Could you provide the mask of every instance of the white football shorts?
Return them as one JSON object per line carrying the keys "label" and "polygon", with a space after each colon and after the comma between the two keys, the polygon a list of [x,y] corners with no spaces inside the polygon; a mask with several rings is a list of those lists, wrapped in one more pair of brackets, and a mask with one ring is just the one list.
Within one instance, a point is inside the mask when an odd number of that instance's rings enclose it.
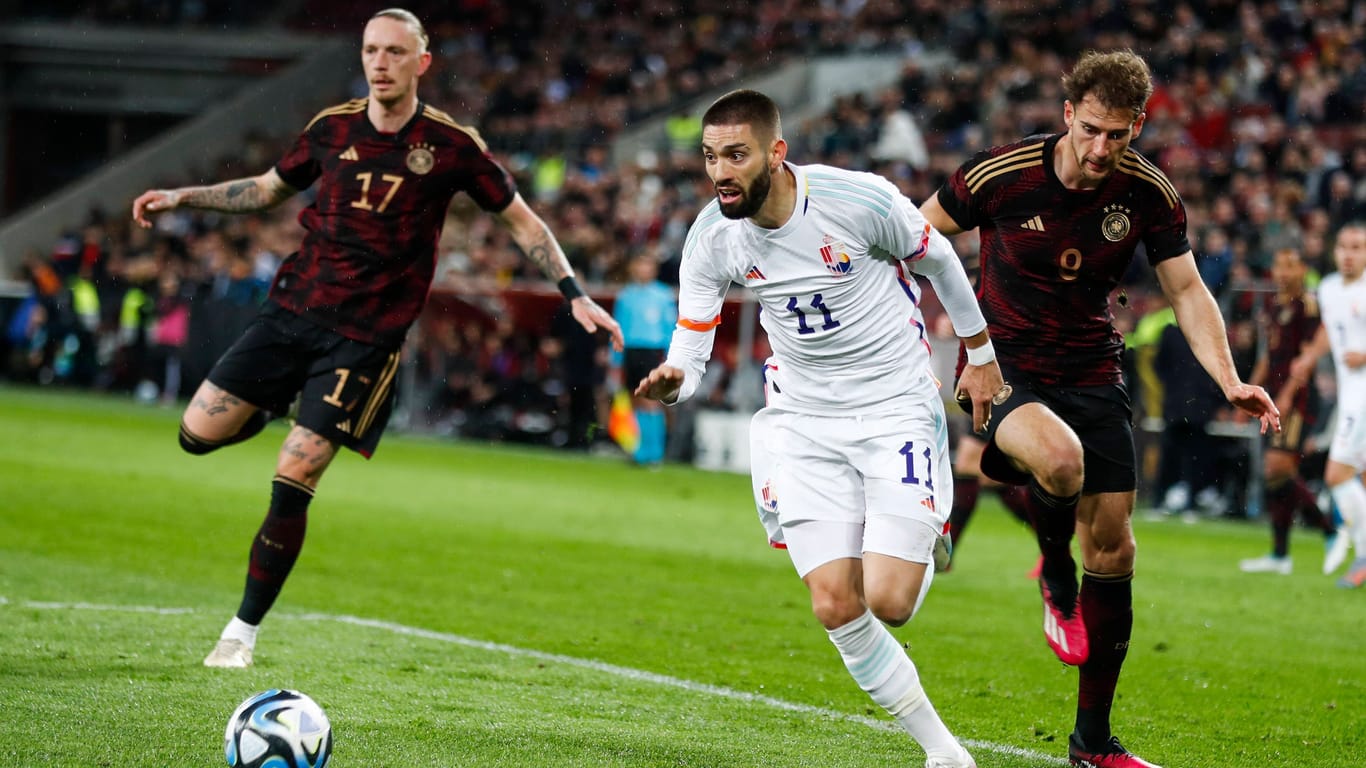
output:
{"label": "white football shorts", "polygon": [[843,558],[861,558],[864,552],[878,553],[917,563],[932,564],[934,545],[947,520],[952,503],[952,472],[943,406],[937,398],[899,413],[857,416],[818,416],[764,408],[754,415],[751,426],[751,475],[757,510],[772,544],[785,547],[800,577],[826,562]]}
{"label": "white football shorts", "polygon": [[1366,470],[1366,401],[1357,399],[1353,402],[1344,397],[1340,399],[1333,437],[1329,450],[1328,458],[1333,461],[1351,466],[1359,470]]}

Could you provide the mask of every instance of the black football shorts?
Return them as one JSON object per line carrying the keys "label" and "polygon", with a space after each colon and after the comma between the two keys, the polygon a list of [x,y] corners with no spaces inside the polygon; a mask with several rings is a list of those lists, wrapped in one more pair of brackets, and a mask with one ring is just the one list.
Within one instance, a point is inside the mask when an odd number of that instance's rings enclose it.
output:
{"label": "black football shorts", "polygon": [[[1137,488],[1136,454],[1133,439],[1131,402],[1124,384],[1084,387],[1048,386],[1033,383],[1023,374],[1000,361],[1003,379],[1013,387],[1013,393],[1004,405],[994,406],[987,432],[976,436],[987,441],[981,459],[981,472],[992,479],[1009,484],[1024,484],[1030,480],[1029,474],[1016,469],[994,441],[995,430],[1010,412],[1027,403],[1036,402],[1048,407],[1073,429],[1082,443],[1084,468],[1083,493],[1129,492]],[[971,413],[971,403],[959,403],[966,412]]]}
{"label": "black football shorts", "polygon": [[373,454],[391,413],[399,355],[398,351],[377,347],[347,338],[290,312],[269,301],[235,344],[220,358],[206,377],[210,382],[250,404],[283,415],[298,396],[299,407],[295,422],[340,446],[348,447],[368,458]]}

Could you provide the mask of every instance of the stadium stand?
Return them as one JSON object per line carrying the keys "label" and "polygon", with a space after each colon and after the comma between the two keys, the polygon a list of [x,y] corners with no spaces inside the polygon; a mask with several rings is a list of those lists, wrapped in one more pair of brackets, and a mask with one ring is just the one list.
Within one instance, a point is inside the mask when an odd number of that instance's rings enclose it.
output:
{"label": "stadium stand", "polygon": [[[432,30],[437,72],[425,97],[480,130],[556,233],[594,294],[608,301],[629,255],[645,249],[658,255],[667,281],[693,215],[711,195],[694,155],[697,106],[726,88],[759,82],[783,97],[794,160],[870,168],[892,178],[913,200],[925,199],[969,152],[1022,134],[1057,130],[1060,123],[1059,75],[1072,51],[1131,46],[1153,61],[1159,83],[1139,145],[1164,168],[1186,201],[1198,262],[1227,311],[1231,332],[1251,365],[1251,295],[1262,289],[1270,252],[1282,242],[1300,243],[1319,274],[1332,269],[1328,246],[1338,226],[1366,212],[1366,24],[1349,2],[1256,4],[1221,1],[1068,4],[893,2],[838,4],[692,2],[536,3],[526,8],[473,1],[411,4]],[[214,302],[252,293],[296,240],[295,207],[244,219],[182,213],[162,218],[150,237],[127,228],[124,198],[135,183],[93,205],[61,206],[62,224],[42,245],[19,253],[0,252],[8,273],[43,296],[49,315],[43,365],[9,374],[130,390],[147,376],[146,353],[126,351],[157,324],[155,300],[129,308],[129,295],[153,296],[163,274],[172,273],[196,315],[231,310]],[[457,201],[448,218],[431,309],[413,336],[405,394],[409,427],[506,438],[566,442],[541,418],[522,418],[529,429],[509,429],[518,413],[556,417],[567,377],[601,383],[601,362],[570,334],[554,345],[556,299],[515,255],[507,237]],[[304,0],[263,15],[227,13],[233,3],[203,2],[200,18],[169,2],[42,4],[45,22],[71,24],[90,18],[213,29],[218,36],[280,34],[280,39],[320,39],[337,30],[351,38],[371,9],[368,4]],[[198,157],[213,168],[157,170],[165,184],[256,172],[272,162],[306,116],[278,114],[269,132],[259,124],[202,144]],[[1153,290],[1151,274],[1136,267],[1127,284],[1119,323],[1132,328],[1142,316]],[[217,352],[196,336],[192,322],[182,381],[190,384]],[[276,99],[308,112],[328,103],[317,86]],[[747,356],[727,349],[728,370],[718,371],[717,401],[726,401],[726,376],[746,369]],[[812,59],[855,62],[851,71],[819,81]],[[330,87],[338,101],[355,93],[354,74]],[[85,362],[76,366],[62,339],[74,337]],[[977,248],[968,235],[956,244],[971,265]],[[6,347],[6,359],[33,341],[16,336]]]}

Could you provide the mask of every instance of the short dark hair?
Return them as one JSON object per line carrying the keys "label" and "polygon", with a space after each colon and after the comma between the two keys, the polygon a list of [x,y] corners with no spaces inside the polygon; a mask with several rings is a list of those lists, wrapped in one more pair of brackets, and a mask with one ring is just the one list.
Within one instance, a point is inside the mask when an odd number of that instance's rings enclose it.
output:
{"label": "short dark hair", "polygon": [[738,89],[725,94],[711,104],[702,117],[702,126],[749,124],[761,136],[771,139],[782,138],[780,111],[775,102],[765,94],[749,89]]}
{"label": "short dark hair", "polygon": [[396,7],[378,11],[372,16],[371,20],[379,18],[390,18],[401,21],[409,25],[418,38],[421,45],[421,52],[429,50],[429,36],[422,23],[415,14],[405,9]]}
{"label": "short dark hair", "polygon": [[1135,119],[1145,111],[1147,103],[1153,92],[1152,73],[1146,61],[1129,49],[1109,52],[1086,51],[1069,73],[1062,76],[1062,88],[1067,99],[1077,106],[1087,95],[1092,95],[1108,108],[1127,108],[1132,110]]}

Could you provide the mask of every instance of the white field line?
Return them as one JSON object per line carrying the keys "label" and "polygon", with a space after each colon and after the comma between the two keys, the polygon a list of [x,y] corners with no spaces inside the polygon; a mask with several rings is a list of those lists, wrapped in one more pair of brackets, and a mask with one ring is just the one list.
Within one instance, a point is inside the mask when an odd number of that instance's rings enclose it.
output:
{"label": "white field line", "polygon": [[[352,616],[320,613],[289,614],[277,612],[276,618],[292,620],[341,623],[485,651],[585,669],[634,681],[679,689],[784,711],[853,723],[877,730],[901,733],[901,728],[891,721],[841,712],[836,710],[791,702],[768,696],[688,680],[604,662],[497,643],[380,620]],[[77,602],[11,601],[0,595],[0,606],[9,605],[28,609],[110,611],[167,615],[192,614],[194,609],[100,604]],[[1026,749],[974,739],[959,739],[968,748],[1023,758],[1040,765],[1068,765],[1067,760]]]}

